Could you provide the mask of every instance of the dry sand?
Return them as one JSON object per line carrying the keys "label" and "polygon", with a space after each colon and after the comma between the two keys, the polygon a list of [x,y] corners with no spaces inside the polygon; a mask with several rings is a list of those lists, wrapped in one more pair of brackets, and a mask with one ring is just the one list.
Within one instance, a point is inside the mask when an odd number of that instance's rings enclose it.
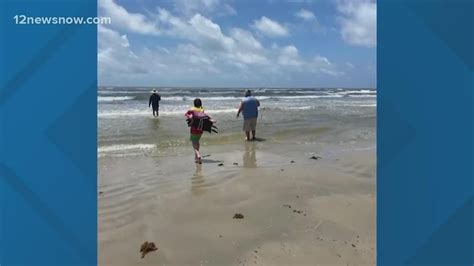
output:
{"label": "dry sand", "polygon": [[[314,147],[306,145],[270,147],[263,142],[234,146],[202,147],[209,154],[202,165],[193,164],[192,151],[173,157],[143,157],[101,159],[99,171],[100,178],[99,213],[99,265],[329,265],[375,265],[375,149],[365,149],[335,153],[317,154],[323,158],[316,160],[310,159]],[[155,242],[158,248],[141,259],[140,246],[145,241]],[[232,219],[235,213],[243,213],[244,219]]]}

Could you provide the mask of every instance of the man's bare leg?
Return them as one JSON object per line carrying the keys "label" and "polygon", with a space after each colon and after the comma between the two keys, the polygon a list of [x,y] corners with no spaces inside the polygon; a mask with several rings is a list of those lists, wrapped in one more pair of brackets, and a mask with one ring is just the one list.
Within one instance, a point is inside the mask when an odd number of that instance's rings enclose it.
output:
{"label": "man's bare leg", "polygon": [[247,131],[245,132],[246,136],[246,140],[249,141],[250,139],[250,131]]}
{"label": "man's bare leg", "polygon": [[252,132],[252,140],[255,140],[256,138],[256,132],[254,129]]}

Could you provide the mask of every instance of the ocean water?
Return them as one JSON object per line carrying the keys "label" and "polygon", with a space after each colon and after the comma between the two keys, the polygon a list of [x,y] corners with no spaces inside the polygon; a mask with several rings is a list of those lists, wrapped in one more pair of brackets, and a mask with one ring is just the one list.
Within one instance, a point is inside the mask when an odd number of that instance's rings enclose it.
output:
{"label": "ocean water", "polygon": [[[148,104],[151,88],[127,87],[98,87],[98,95],[99,157],[121,157],[151,155],[166,155],[178,153],[189,148],[189,129],[186,124],[184,114],[192,105],[193,98],[201,98],[206,112],[218,121],[219,135],[205,133],[202,140],[205,145],[233,144],[243,140],[242,120],[235,117],[237,109],[243,96],[245,89],[241,88],[158,88],[163,100],[160,103],[160,118],[154,118]],[[303,144],[308,143],[320,143],[347,144],[346,147],[359,147],[375,146],[376,89],[346,89],[254,88],[252,93],[261,103],[256,134],[270,144],[287,143]]]}

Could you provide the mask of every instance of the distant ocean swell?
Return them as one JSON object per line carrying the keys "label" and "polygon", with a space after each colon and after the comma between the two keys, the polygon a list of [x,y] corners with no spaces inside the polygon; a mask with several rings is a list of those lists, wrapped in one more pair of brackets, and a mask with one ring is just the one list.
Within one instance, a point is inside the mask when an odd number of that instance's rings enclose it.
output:
{"label": "distant ocean swell", "polygon": [[[148,103],[151,88],[113,87],[99,87],[98,94],[99,157],[148,156],[158,156],[180,152],[182,147],[189,147],[187,132],[184,122],[184,113],[191,107],[193,98],[200,97],[203,101],[205,110],[219,121],[219,134],[205,139],[208,145],[217,145],[223,143],[232,143],[241,139],[241,120],[236,120],[235,116],[245,88],[158,88],[162,98],[160,106],[160,119],[153,118]],[[254,88],[253,93],[261,101],[260,132],[270,141],[279,141],[280,135],[288,136],[287,129],[296,127],[294,135],[295,141],[321,141],[320,133],[313,133],[312,128],[323,127],[337,129],[336,133],[350,129],[371,130],[375,121],[377,92],[373,89],[300,89],[296,88],[284,89]],[[348,133],[351,142],[354,134]]]}
{"label": "distant ocean swell", "polygon": [[[305,95],[283,96],[256,96],[261,100],[288,100],[309,99],[332,98],[352,97],[363,98],[375,98],[377,94],[350,93],[348,92],[341,93],[337,93],[324,95]],[[167,97],[162,95],[162,102],[171,101],[190,101],[197,97],[201,98],[204,101],[238,101],[243,97],[239,96],[219,96],[215,97],[211,96],[171,96]],[[142,101],[146,102],[150,95],[139,95],[135,96],[98,96],[98,103],[109,103],[121,101]]]}

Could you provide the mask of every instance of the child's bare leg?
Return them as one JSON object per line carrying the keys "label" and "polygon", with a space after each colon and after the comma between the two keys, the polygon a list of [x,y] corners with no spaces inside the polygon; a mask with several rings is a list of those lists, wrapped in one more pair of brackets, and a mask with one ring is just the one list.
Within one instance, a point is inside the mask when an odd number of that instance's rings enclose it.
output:
{"label": "child's bare leg", "polygon": [[195,154],[195,161],[199,163],[201,162],[201,155],[199,151],[200,145],[201,144],[197,141],[194,141],[192,142]]}
{"label": "child's bare leg", "polygon": [[255,140],[256,138],[256,132],[254,129],[252,132],[252,139]]}

